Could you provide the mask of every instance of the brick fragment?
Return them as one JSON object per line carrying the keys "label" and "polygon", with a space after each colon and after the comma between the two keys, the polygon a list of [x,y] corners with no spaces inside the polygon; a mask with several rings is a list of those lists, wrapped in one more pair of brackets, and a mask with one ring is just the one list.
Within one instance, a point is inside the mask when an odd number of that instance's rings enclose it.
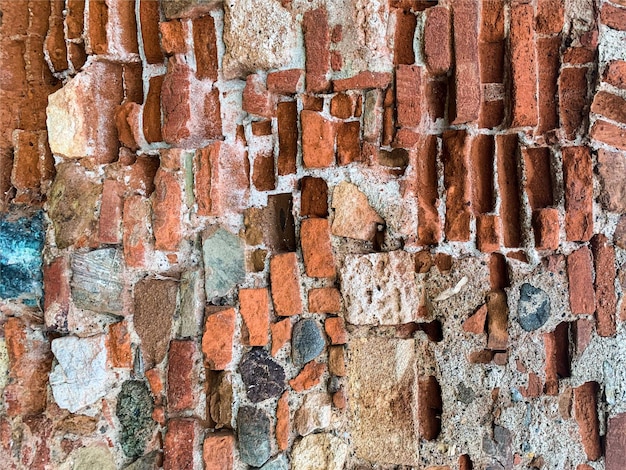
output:
{"label": "brick fragment", "polygon": [[483,134],[479,134],[472,140],[470,153],[471,163],[471,168],[472,209],[474,214],[483,214],[491,212],[495,209],[495,199],[493,183],[494,151],[494,140],[493,136]]}
{"label": "brick fragment", "polygon": [[158,2],[142,0],[139,0],[139,13],[141,28],[141,35],[143,44],[143,48],[147,62],[150,64],[155,64],[162,63],[164,59],[159,40],[159,27],[160,11]]}
{"label": "brick fragment", "polygon": [[67,33],[68,39],[76,39],[80,38],[83,32],[85,0],[68,0],[67,5],[66,19],[65,19],[67,27]]}
{"label": "brick fragment", "polygon": [[178,412],[194,408],[197,400],[197,389],[196,384],[197,380],[194,368],[196,352],[196,344],[194,340],[172,340],[170,344],[168,356],[167,383],[167,404],[169,412]]}
{"label": "brick fragment", "polygon": [[280,316],[290,316],[298,314],[302,312],[302,303],[300,293],[300,274],[297,262],[296,253],[275,254],[270,261],[270,274],[272,298],[276,314]]}
{"label": "brick fragment", "polygon": [[605,337],[615,336],[616,332],[616,325],[617,299],[615,291],[614,282],[617,275],[616,271],[615,256],[615,248],[609,242],[606,236],[602,234],[595,234],[591,241],[592,251],[594,260],[595,274],[595,280],[594,285],[595,289],[597,330],[598,335]]}
{"label": "brick fragment", "polygon": [[254,164],[252,178],[253,184],[258,191],[267,191],[274,190],[276,186],[275,170],[274,161],[274,156],[272,151],[268,151],[270,152],[257,154],[254,158]]}
{"label": "brick fragment", "polygon": [[396,100],[397,124],[402,127],[417,127],[421,119],[421,75],[422,75],[420,66],[401,65],[396,68],[396,88],[395,86]]}
{"label": "brick fragment", "polygon": [[366,72],[361,72],[350,78],[333,80],[333,90],[336,92],[359,89],[369,89],[374,88],[383,89],[388,87],[392,79],[392,74],[385,72],[376,72],[364,71]]}
{"label": "brick fragment", "polygon": [[573,139],[581,127],[586,117],[587,93],[587,67],[575,68],[568,67],[562,69],[559,81],[559,111],[561,124],[567,138]]}
{"label": "brick fragment", "polygon": [[302,216],[322,217],[323,218],[327,217],[328,213],[328,190],[326,182],[323,178],[312,177],[306,176],[301,181],[301,208],[300,212]]}
{"label": "brick fragment", "polygon": [[345,328],[345,320],[341,317],[331,317],[326,319],[324,324],[326,333],[330,339],[331,344],[345,344],[347,341],[347,332]]}
{"label": "brick fragment", "polygon": [[626,61],[620,60],[615,60],[608,63],[603,75],[603,81],[616,87],[622,89],[626,89]]}
{"label": "brick fragment", "polygon": [[297,102],[280,102],[277,107],[278,136],[279,144],[279,153],[277,163],[279,175],[284,175],[291,174],[296,172],[296,159],[298,148],[298,126],[297,121],[298,119]]}
{"label": "brick fragment", "polygon": [[441,235],[441,230],[438,209],[439,201],[437,185],[438,178],[437,171],[437,140],[436,136],[424,136],[421,145],[418,146],[417,171],[417,185],[416,190],[418,202],[418,240],[421,245],[431,245],[436,244],[440,241]]}
{"label": "brick fragment", "polygon": [[122,211],[124,202],[123,197],[124,188],[122,184],[114,180],[106,179],[103,184],[103,188],[101,205],[99,223],[99,239],[100,243],[109,244],[119,244],[122,240],[121,227],[122,229]]}
{"label": "brick fragment", "polygon": [[394,47],[394,65],[404,64],[409,65],[415,63],[415,56],[413,48],[413,43],[417,19],[416,15],[412,12],[408,10],[396,10],[395,22]]}
{"label": "brick fragment", "polygon": [[512,84],[512,99],[513,103],[511,127],[532,126],[537,125],[537,97],[536,93],[537,73],[537,64],[533,21],[534,17],[533,4],[513,4],[511,8],[510,16],[511,20],[510,32],[511,50]]}
{"label": "brick fragment", "polygon": [[280,71],[272,72],[267,75],[266,85],[268,90],[273,93],[287,95],[292,95],[302,91],[303,85],[303,71],[300,69],[289,69]]}
{"label": "brick fragment", "polygon": [[579,427],[579,431],[584,450],[589,460],[594,461],[600,458],[602,453],[599,431],[599,423],[597,409],[597,402],[598,384],[595,382],[587,382],[582,385],[574,389],[574,414]]}
{"label": "brick fragment", "polygon": [[230,308],[220,309],[207,307],[206,312],[206,317],[202,342],[202,348],[204,355],[206,366],[212,370],[224,370],[230,365],[232,358],[232,352],[236,315],[234,309]]}
{"label": "brick fragment", "polygon": [[538,92],[538,121],[537,133],[544,133],[558,127],[559,123],[559,118],[557,106],[558,79],[560,64],[560,59],[559,55],[561,44],[561,37],[557,36],[552,38],[541,38],[537,39]]}
{"label": "brick fragment", "polygon": [[600,11],[600,21],[610,28],[623,31],[626,31],[626,8],[621,8],[617,6],[611,4],[607,2],[602,7]]}
{"label": "brick fragment", "polygon": [[131,369],[133,358],[132,353],[130,335],[128,329],[128,324],[126,320],[109,325],[109,330],[106,339],[106,345],[108,360],[111,366],[117,368],[122,368]]}
{"label": "brick fragment", "polygon": [[69,310],[70,294],[70,278],[69,263],[67,257],[60,256],[51,261],[51,263],[43,266],[44,311],[44,316],[47,327],[62,330],[66,329],[67,315]]}
{"label": "brick fragment", "polygon": [[247,344],[250,346],[265,346],[268,342],[269,310],[269,297],[267,289],[263,288],[255,289],[239,289],[240,312],[243,318],[247,333]]}
{"label": "brick fragment", "polygon": [[623,177],[626,173],[626,155],[619,152],[613,152],[602,149],[598,149],[598,163],[597,170],[600,177],[601,191],[599,200],[603,207],[610,211],[622,214],[626,212],[626,179]]}
{"label": "brick fragment", "polygon": [[451,241],[467,241],[470,237],[469,223],[470,219],[470,212],[469,208],[471,203],[469,183],[466,178],[469,168],[469,148],[467,135],[466,131],[445,131],[443,137],[444,186],[446,187],[446,221],[445,226],[446,238]]}
{"label": "brick fragment", "polygon": [[301,392],[311,389],[320,383],[322,376],[326,370],[326,364],[313,361],[309,361],[296,377],[288,382],[289,384],[294,391]]}
{"label": "brick fragment", "polygon": [[614,94],[604,91],[599,91],[594,97],[591,107],[592,112],[622,123],[626,123],[626,100]]}
{"label": "brick fragment", "polygon": [[496,251],[500,248],[501,241],[500,226],[500,220],[497,215],[489,214],[479,214],[476,219],[476,244],[478,249],[483,252],[488,253]]}
{"label": "brick fragment", "polygon": [[518,177],[518,139],[516,134],[506,134],[496,136],[496,150],[498,177],[498,185],[500,189],[501,201],[500,211],[502,222],[503,238],[505,246],[509,248],[514,248],[519,247],[521,242],[520,235],[521,231],[520,218],[520,208],[519,193],[520,187]]}
{"label": "brick fragment", "polygon": [[585,47],[570,47],[564,52],[563,57],[563,63],[574,65],[578,65],[590,63],[594,61],[595,55],[595,50]]}
{"label": "brick fragment", "polygon": [[424,50],[424,58],[429,72],[434,75],[441,75],[447,73],[451,66],[452,58],[450,39],[451,37],[451,30],[450,13],[447,7],[437,6],[427,10],[423,36]]}
{"label": "brick fragment", "polygon": [[470,457],[468,454],[464,454],[460,456],[459,457],[459,470],[471,470],[473,469],[473,465]]}
{"label": "brick fragment", "polygon": [[235,437],[229,432],[216,432],[212,433],[208,433],[204,440],[203,447],[203,461],[205,470],[221,470],[233,467],[233,455],[235,444]]}
{"label": "brick fragment", "polygon": [[341,123],[337,127],[337,160],[339,165],[347,165],[351,163],[361,161],[362,159],[360,132],[360,121],[350,121]]}
{"label": "brick fragment", "polygon": [[554,204],[550,162],[551,157],[549,147],[538,147],[536,148],[526,148],[522,150],[525,167],[526,183],[525,187],[531,209],[536,210],[548,207]]}
{"label": "brick fragment", "polygon": [[487,326],[488,338],[487,347],[492,350],[505,350],[508,345],[508,310],[506,294],[502,291],[494,290],[487,295]]}
{"label": "brick fragment", "polygon": [[595,312],[596,302],[593,286],[592,261],[591,252],[588,247],[584,246],[570,254],[567,258],[567,270],[569,285],[569,298],[570,308],[573,314],[592,314]]}
{"label": "brick fragment", "polygon": [[344,346],[340,345],[334,346],[329,346],[328,351],[329,356],[328,361],[329,372],[335,376],[342,377],[347,375],[345,360],[345,351]]}
{"label": "brick fragment", "polygon": [[559,229],[560,225],[559,220],[559,214],[558,209],[550,208],[545,208],[537,211],[533,214],[533,222],[532,220],[535,242],[535,248],[539,250],[556,250],[559,245]]}
{"label": "brick fragment", "polygon": [[588,241],[593,233],[593,174],[590,150],[586,147],[564,147],[562,151],[563,168],[565,192],[565,227],[567,241]]}
{"label": "brick fragment", "polygon": [[215,211],[213,200],[211,196],[212,192],[212,175],[213,171],[212,167],[217,160],[220,151],[221,143],[215,142],[204,148],[196,150],[194,160],[195,171],[194,176],[194,182],[195,186],[194,191],[195,197],[198,207],[197,215],[206,216],[213,215]]}
{"label": "brick fragment", "polygon": [[278,401],[276,415],[276,420],[275,435],[279,450],[283,451],[287,449],[289,445],[289,436],[291,432],[289,402],[289,392],[285,391],[281,396]]}
{"label": "brick fragment", "polygon": [[545,375],[546,381],[544,391],[548,395],[554,396],[558,395],[559,389],[559,379],[570,377],[571,373],[571,368],[570,345],[569,341],[570,333],[570,323],[563,322],[556,326],[554,331],[543,335],[545,354]]}
{"label": "brick fragment", "polygon": [[493,290],[502,290],[510,286],[510,283],[507,269],[507,265],[505,256],[499,253],[494,253],[490,255],[489,267],[490,273],[490,285]]}
{"label": "brick fragment", "polygon": [[332,398],[333,406],[336,408],[341,410],[346,408],[347,404],[347,398],[346,393],[343,387],[341,387],[338,391],[333,394]]}
{"label": "brick fragment", "polygon": [[274,358],[278,352],[291,338],[292,326],[291,321],[288,317],[284,319],[270,325],[271,334],[272,338],[271,353]]}
{"label": "brick fragment", "polygon": [[319,113],[312,111],[305,110],[300,113],[302,128],[302,155],[304,166],[308,168],[323,168],[331,166],[334,162],[334,149],[336,129],[334,123],[326,119]]}
{"label": "brick fragment", "polygon": [[464,331],[469,332],[475,334],[481,334],[485,332],[485,326],[487,315],[488,310],[486,304],[484,304],[476,310],[469,318],[464,321],[462,327]]}
{"label": "brick fragment", "polygon": [[582,318],[576,320],[574,328],[574,340],[576,351],[576,353],[580,356],[585,350],[590,343],[594,329],[595,321]]}
{"label": "brick fragment", "polygon": [[148,92],[143,109],[143,131],[145,138],[148,143],[153,143],[163,141],[161,130],[161,93],[164,77],[165,76],[155,76],[150,78],[149,83]]}
{"label": "brick fragment", "polygon": [[243,97],[242,106],[243,110],[251,114],[257,115],[270,118],[276,114],[276,103],[275,96],[268,91],[265,85],[264,79],[258,74],[249,74],[246,79],[246,84],[243,93]]}
{"label": "brick fragment", "polygon": [[330,227],[327,219],[317,218],[309,218],[302,221],[300,234],[301,238],[301,244],[306,274],[311,277],[330,278],[334,278],[336,274],[335,262],[330,237]]}
{"label": "brick fragment", "polygon": [[[480,79],[482,84],[490,84],[494,83],[501,84],[504,80],[504,57],[505,45],[504,41],[497,41],[499,42],[481,43],[479,45],[480,67]],[[484,99],[491,98],[488,96],[484,96]]]}
{"label": "brick fragment", "polygon": [[108,51],[107,36],[108,8],[105,0],[94,0],[93,2],[89,2],[89,12],[88,17],[89,21],[88,28],[88,36],[91,52],[95,54],[104,54]]}
{"label": "brick fragment", "polygon": [[169,21],[160,23],[159,28],[161,40],[161,46],[167,55],[179,54],[183,54],[187,51],[186,34],[185,28],[180,20],[176,19]]}
{"label": "brick fragment", "polygon": [[437,380],[433,375],[418,381],[418,402],[419,432],[421,437],[427,440],[432,440],[436,439],[440,432],[441,428],[441,414],[442,408],[441,389]]}
{"label": "brick fragment", "polygon": [[339,290],[333,287],[325,287],[323,288],[315,288],[310,290],[308,294],[308,309],[310,313],[338,313],[341,309],[341,296]]}
{"label": "brick fragment", "polygon": [[499,126],[503,122],[505,115],[504,99],[498,99],[491,101],[482,101],[479,119],[479,128],[493,128]]}
{"label": "brick fragment", "polygon": [[593,126],[591,130],[591,135],[592,139],[605,143],[621,150],[626,150],[626,128],[622,128],[600,119],[598,119]]}
{"label": "brick fragment", "polygon": [[537,34],[555,34],[562,31],[564,20],[564,3],[560,0],[538,0],[537,4],[536,27]]}
{"label": "brick fragment", "polygon": [[155,179],[155,195],[153,201],[153,206],[154,220],[153,225],[155,240],[155,249],[164,250],[176,251],[182,238],[181,228],[182,210],[182,190],[177,176],[174,172],[158,169]]}
{"label": "brick fragment", "polygon": [[504,27],[504,0],[491,0],[482,2],[480,28],[480,34],[479,39],[483,42],[497,42],[503,40],[505,36]]}
{"label": "brick fragment", "polygon": [[305,63],[306,75],[306,92],[321,93],[329,91],[330,86],[330,82],[327,77],[329,71],[330,63],[329,47],[330,45],[330,36],[327,12],[325,8],[319,8],[305,12],[302,21],[306,59]]}
{"label": "brick fragment", "polygon": [[130,267],[143,267],[146,263],[153,249],[153,239],[149,228],[151,224],[151,205],[148,199],[139,195],[129,196],[124,202],[123,217],[123,245],[124,257],[126,264]]}
{"label": "brick fragment", "polygon": [[526,387],[520,389],[522,396],[528,398],[538,398],[542,394],[543,390],[542,384],[541,380],[537,374],[532,372],[528,374],[528,383]]}
{"label": "brick fragment", "polygon": [[197,78],[201,80],[208,79],[212,81],[216,81],[218,77],[218,60],[215,24],[213,17],[209,14],[192,20],[195,59],[196,57],[197,70],[196,74]]}
{"label": "brick fragment", "polygon": [[338,93],[330,100],[330,111],[331,115],[340,119],[347,119],[351,117],[353,113],[354,104],[351,96],[345,93]]}
{"label": "brick fragment", "polygon": [[455,60],[455,82],[454,119],[451,119],[454,124],[460,124],[474,121],[478,119],[481,100],[481,93],[479,69],[478,42],[478,19],[480,3],[474,1],[466,0],[455,0],[452,5],[453,17],[453,29]]}
{"label": "brick fragment", "polygon": [[623,451],[626,444],[626,413],[621,413],[609,418],[607,427],[606,438],[606,445],[605,460],[606,470],[618,470],[626,468],[626,453]]}
{"label": "brick fragment", "polygon": [[170,470],[191,469],[195,468],[194,463],[195,449],[199,435],[199,431],[197,423],[193,419],[181,418],[168,419],[163,448],[164,457],[163,466],[164,470]]}

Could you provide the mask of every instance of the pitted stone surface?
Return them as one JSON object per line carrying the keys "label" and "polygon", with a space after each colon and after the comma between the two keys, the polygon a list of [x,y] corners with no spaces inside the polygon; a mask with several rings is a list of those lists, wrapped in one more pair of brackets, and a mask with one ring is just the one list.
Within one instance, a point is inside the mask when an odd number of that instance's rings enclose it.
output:
{"label": "pitted stone surface", "polygon": [[292,332],[292,361],[297,366],[301,366],[319,356],[323,350],[325,345],[325,340],[319,324],[314,319],[304,319],[296,323]]}
{"label": "pitted stone surface", "polygon": [[248,399],[253,403],[257,403],[280,395],[283,391],[285,387],[285,374],[282,367],[268,355],[267,351],[261,348],[253,348],[243,359],[239,367],[242,379],[246,387]]}
{"label": "pitted stone surface", "polygon": [[407,323],[414,321],[421,302],[421,289],[415,274],[414,259],[412,254],[402,251],[393,251],[386,253],[377,253],[365,255],[348,255],[341,271],[341,288],[346,308],[346,320],[350,323],[357,325],[391,325]]}
{"label": "pitted stone surface", "polygon": [[239,443],[239,451],[241,459],[246,463],[255,467],[261,466],[269,459],[271,450],[270,437],[270,422],[267,414],[263,411],[250,406],[242,406],[239,410],[237,417],[237,428]]}
{"label": "pitted stone surface", "polygon": [[116,414],[122,427],[120,435],[122,448],[126,456],[133,458],[139,457],[143,454],[147,442],[152,435],[155,425],[154,421],[152,420],[153,400],[146,383],[138,380],[130,380],[123,383],[118,399],[116,410]]}
{"label": "pitted stone surface", "polygon": [[348,445],[340,438],[328,433],[318,433],[306,436],[294,444],[292,455],[292,470],[343,470],[348,456]]}
{"label": "pitted stone surface", "polygon": [[520,286],[520,298],[518,306],[518,320],[520,324],[525,331],[532,331],[537,329],[544,325],[550,316],[550,299],[546,292],[528,283],[525,283]]}

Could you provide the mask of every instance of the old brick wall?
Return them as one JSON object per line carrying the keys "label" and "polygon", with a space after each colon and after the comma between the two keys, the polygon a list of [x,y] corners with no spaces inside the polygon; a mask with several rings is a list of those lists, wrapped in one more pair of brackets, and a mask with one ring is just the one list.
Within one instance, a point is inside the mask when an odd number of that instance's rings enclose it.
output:
{"label": "old brick wall", "polygon": [[615,0],[0,0],[0,467],[10,469],[246,469],[508,469],[621,470],[626,468],[626,119],[626,1]]}

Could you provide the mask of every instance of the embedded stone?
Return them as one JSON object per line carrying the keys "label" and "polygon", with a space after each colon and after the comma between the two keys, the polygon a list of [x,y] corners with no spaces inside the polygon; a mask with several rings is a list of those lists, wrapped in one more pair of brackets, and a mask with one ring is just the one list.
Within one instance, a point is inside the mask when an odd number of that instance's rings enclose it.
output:
{"label": "embedded stone", "polygon": [[295,428],[299,435],[305,436],[317,430],[325,429],[330,425],[331,415],[331,404],[330,397],[325,393],[309,393],[305,398],[303,403],[296,413],[294,419]]}
{"label": "embedded stone", "polygon": [[384,224],[384,221],[378,214],[369,204],[367,196],[363,193],[352,183],[342,182],[335,187],[333,192],[332,207],[335,211],[334,217],[331,229],[333,235],[369,241],[374,239],[379,224]]}
{"label": "embedded stone", "polygon": [[150,390],[145,382],[136,380],[128,380],[123,383],[118,399],[116,409],[116,414],[121,425],[120,442],[125,455],[130,458],[136,458],[141,456],[144,452],[146,444],[151,437],[156,423],[152,419],[152,413],[154,405]]}
{"label": "embedded stone", "polygon": [[346,320],[350,323],[357,325],[393,325],[413,322],[421,304],[421,289],[416,280],[413,255],[403,251],[393,251],[385,253],[376,253],[365,255],[347,255],[341,271],[341,288],[346,308]]}
{"label": "embedded stone", "polygon": [[153,470],[160,467],[160,462],[162,458],[160,451],[155,450],[141,457],[128,466],[124,467],[124,470]]}
{"label": "embedded stone", "polygon": [[243,382],[246,387],[247,395],[251,402],[256,403],[278,396],[282,393],[285,387],[285,374],[283,368],[268,355],[266,350],[259,348],[253,348],[249,353],[245,355],[239,367]]}
{"label": "embedded stone", "polygon": [[123,290],[124,286],[123,273],[123,256],[120,251],[112,248],[107,248],[84,253],[75,253],[72,258],[71,266],[73,273],[71,283],[72,298],[77,307],[98,312],[120,313],[123,309]]}
{"label": "embedded stone", "polygon": [[243,281],[245,277],[245,256],[242,241],[236,236],[221,228],[220,227],[203,241],[203,251],[205,271],[205,287],[207,300],[224,296],[239,283]]}
{"label": "embedded stone", "polygon": [[259,470],[288,470],[289,468],[287,460],[285,454],[281,454],[276,457],[270,460],[263,465]]}
{"label": "embedded stone", "polygon": [[237,417],[238,442],[240,457],[242,461],[252,466],[257,467],[261,466],[269,459],[271,451],[270,432],[270,422],[267,414],[263,411],[250,406],[242,406],[239,410]]}
{"label": "embedded stone", "polygon": [[234,402],[233,381],[231,373],[225,371],[219,373],[212,386],[209,395],[209,406],[211,418],[215,423],[215,428],[231,427],[232,417],[232,403]]}
{"label": "embedded stone", "polygon": [[526,331],[532,331],[538,329],[546,323],[550,316],[550,298],[546,292],[528,283],[524,283],[520,288],[520,297],[518,307],[518,320],[522,328]]}
{"label": "embedded stone", "polygon": [[58,362],[50,374],[50,383],[55,401],[60,408],[66,409],[73,413],[85,407],[94,403],[106,395],[112,385],[111,381],[107,373],[107,356],[105,344],[105,334],[86,338],[79,338],[75,336],[67,336],[54,339],[51,344],[52,351]]}
{"label": "embedded stone", "polygon": [[319,356],[322,352],[325,346],[325,341],[324,336],[317,322],[312,319],[302,319],[293,326],[292,337],[292,360],[294,364],[299,367]]}
{"label": "embedded stone", "polygon": [[113,456],[108,448],[102,445],[96,445],[77,449],[71,454],[70,459],[73,463],[72,470],[86,470],[90,469],[109,470],[116,470],[117,468]]}
{"label": "embedded stone", "polygon": [[309,434],[295,443],[292,452],[292,461],[291,459],[292,470],[343,470],[346,461],[348,456],[348,445],[340,438],[328,433]]}

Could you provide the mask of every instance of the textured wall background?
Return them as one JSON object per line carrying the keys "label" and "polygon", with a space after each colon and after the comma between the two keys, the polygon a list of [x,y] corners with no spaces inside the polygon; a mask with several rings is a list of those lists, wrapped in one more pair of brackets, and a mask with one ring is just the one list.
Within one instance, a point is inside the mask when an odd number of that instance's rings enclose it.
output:
{"label": "textured wall background", "polygon": [[56,469],[370,469],[622,469],[626,467],[626,111],[626,3],[622,0],[367,0],[0,0],[0,460],[3,468]]}

